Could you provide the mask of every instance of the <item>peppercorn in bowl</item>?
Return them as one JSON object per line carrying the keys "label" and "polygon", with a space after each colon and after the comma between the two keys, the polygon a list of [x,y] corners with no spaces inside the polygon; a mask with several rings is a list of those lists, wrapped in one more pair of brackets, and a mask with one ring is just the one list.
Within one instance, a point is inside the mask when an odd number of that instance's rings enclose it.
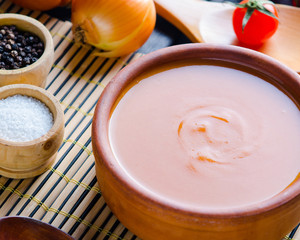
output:
{"label": "peppercorn in bowl", "polygon": [[1,14],[0,17],[0,87],[11,84],[30,84],[45,88],[47,76],[53,63],[54,55],[54,50],[52,36],[46,27],[38,21],[30,17],[19,14]]}

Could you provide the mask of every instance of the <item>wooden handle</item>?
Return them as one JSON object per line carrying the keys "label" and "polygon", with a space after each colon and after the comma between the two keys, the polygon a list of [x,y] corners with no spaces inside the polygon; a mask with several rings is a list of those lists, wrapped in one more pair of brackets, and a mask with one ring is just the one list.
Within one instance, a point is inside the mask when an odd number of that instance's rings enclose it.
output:
{"label": "wooden handle", "polygon": [[[210,2],[198,0],[155,0],[157,13],[170,22],[180,30],[193,42],[201,42],[221,44],[228,44],[241,46],[237,39],[233,30],[231,20],[234,7],[229,4],[224,3]],[[278,12],[280,21],[278,29],[274,36],[259,48],[255,49],[276,59],[299,73],[300,73],[300,8],[277,4]]]}

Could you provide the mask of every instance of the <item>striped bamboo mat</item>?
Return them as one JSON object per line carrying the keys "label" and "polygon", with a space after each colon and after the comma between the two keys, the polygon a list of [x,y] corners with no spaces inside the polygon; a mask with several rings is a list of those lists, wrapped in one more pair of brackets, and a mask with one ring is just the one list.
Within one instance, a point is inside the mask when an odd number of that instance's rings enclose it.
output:
{"label": "striped bamboo mat", "polygon": [[26,216],[41,220],[59,228],[70,234],[76,239],[137,239],[134,235],[124,227],[112,213],[104,201],[95,176],[94,161],[91,143],[91,126],[94,109],[101,92],[114,75],[126,64],[139,56],[137,54],[121,58],[106,59],[93,56],[94,49],[74,44],[71,29],[71,23],[58,20],[40,12],[22,9],[8,1],[0,1],[0,9],[2,13],[6,12],[17,13],[28,15],[41,21],[50,31],[53,37],[55,49],[55,61],[47,80],[46,89],[55,95],[60,102],[65,114],[65,132],[64,141],[59,150],[56,163],[45,173],[39,177],[22,180],[17,180],[0,177],[0,217],[17,215]]}
{"label": "striped bamboo mat", "polygon": [[[8,0],[0,0],[0,11],[28,15],[41,21],[50,31],[53,37],[55,49],[55,61],[47,80],[46,89],[58,98],[64,111],[65,117],[65,134],[63,143],[59,150],[56,162],[47,172],[36,178],[21,180],[8,179],[0,176],[0,217],[17,215],[26,216],[41,220],[61,229],[71,235],[76,239],[101,239],[105,240],[112,239],[138,239],[135,235],[126,229],[112,213],[104,201],[95,176],[94,160],[91,143],[91,124],[96,103],[103,89],[116,73],[124,66],[141,55],[135,54],[122,58],[116,58],[106,59],[93,56],[93,49],[88,47],[74,44],[71,29],[71,23],[58,20],[40,12],[27,10],[14,5]],[[300,240],[300,230],[295,230],[284,239]]]}

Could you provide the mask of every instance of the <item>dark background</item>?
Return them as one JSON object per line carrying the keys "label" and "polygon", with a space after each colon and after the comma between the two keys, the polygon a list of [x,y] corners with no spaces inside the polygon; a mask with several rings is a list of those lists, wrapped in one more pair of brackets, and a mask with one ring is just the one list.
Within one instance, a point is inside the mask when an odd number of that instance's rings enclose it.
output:
{"label": "dark background", "polygon": [[[190,43],[190,40],[181,33],[178,29],[158,15],[157,16],[155,28],[153,32],[147,41],[137,52],[144,53],[148,53],[161,48],[169,46],[174,45],[185,43]],[[71,11],[69,7],[61,7],[45,12],[52,16],[62,20],[69,20],[70,22],[71,16]]]}
{"label": "dark background", "polygon": [[[164,47],[191,42],[186,36],[181,33],[178,29],[158,15],[157,16],[155,28],[149,39],[147,41],[137,52],[143,53],[145,54]],[[62,20],[66,20],[71,21],[71,12],[70,7],[61,7],[45,12],[52,16]],[[284,4],[289,5],[293,5],[300,4],[300,0],[274,0],[274,3]],[[238,2],[235,0],[229,0],[233,2]],[[217,1],[218,2],[222,2],[221,0]]]}

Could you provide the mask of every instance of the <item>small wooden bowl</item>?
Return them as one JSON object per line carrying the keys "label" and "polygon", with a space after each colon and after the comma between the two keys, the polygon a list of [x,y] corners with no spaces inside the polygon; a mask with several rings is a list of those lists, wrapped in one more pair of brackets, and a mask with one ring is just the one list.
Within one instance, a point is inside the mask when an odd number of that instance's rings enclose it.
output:
{"label": "small wooden bowl", "polygon": [[300,78],[296,73],[279,62],[263,54],[250,50],[238,47],[206,44],[188,44],[165,48],[149,54],[130,64],[120,71],[105,89],[100,98],[95,111],[92,128],[92,142],[96,165],[96,173],[105,201],[120,221],[133,232],[143,239],[179,239],[245,240],[253,240],[280,239],[290,232],[298,223],[300,218],[300,178],[283,191],[270,199],[243,207],[238,207],[219,210],[202,208],[196,209],[187,207],[180,204],[164,200],[144,188],[125,171],[114,155],[109,141],[109,120],[115,103],[125,87],[140,75],[151,69],[179,60],[218,60],[223,61],[252,69],[254,72],[262,74],[278,83],[293,97],[295,102],[300,106]]}
{"label": "small wooden bowl", "polygon": [[28,217],[13,216],[11,217],[6,217],[0,218],[0,240],[20,240],[18,239],[27,240],[37,239],[44,240],[75,240],[71,236],[59,229],[41,221],[33,219]]}
{"label": "small wooden bowl", "polygon": [[54,59],[54,50],[52,37],[49,31],[43,24],[36,20],[30,17],[19,14],[0,14],[0,25],[15,25],[21,30],[30,32],[36,34],[41,40],[44,44],[44,52],[38,60],[32,64],[26,67],[18,69],[10,70],[0,70],[0,87],[11,84],[30,84],[45,88],[47,76],[52,66]]}
{"label": "small wooden bowl", "polygon": [[13,85],[10,85],[0,88],[0,100],[17,94],[33,97],[44,103],[49,109],[53,115],[54,122],[52,128],[44,135],[34,140],[23,142],[16,142],[0,139],[0,175],[11,178],[27,178],[36,176],[44,172],[52,165],[55,160],[58,148],[59,148],[62,142],[64,134],[64,115],[59,102],[55,97],[42,88],[26,84],[17,84]]}

